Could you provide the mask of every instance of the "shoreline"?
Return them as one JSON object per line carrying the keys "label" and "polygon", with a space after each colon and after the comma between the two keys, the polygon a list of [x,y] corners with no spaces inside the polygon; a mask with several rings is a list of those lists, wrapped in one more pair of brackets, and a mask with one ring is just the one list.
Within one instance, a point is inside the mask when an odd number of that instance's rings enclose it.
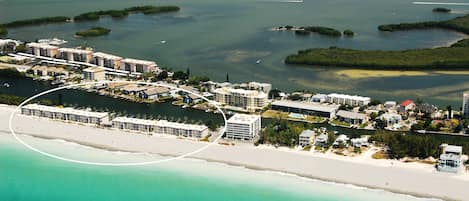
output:
{"label": "shoreline", "polygon": [[[334,180],[326,178],[317,177],[306,174],[300,174],[295,172],[281,171],[276,169],[260,167],[252,165],[248,165],[241,163],[237,163],[229,161],[208,159],[201,157],[185,157],[180,160],[197,160],[209,163],[217,163],[225,165],[232,167],[244,168],[248,170],[264,172],[288,176],[295,177],[303,179],[330,184],[348,186],[346,185],[351,185],[352,187],[361,188],[368,190],[386,191],[392,193],[421,199],[454,200],[446,197],[436,197],[429,194],[420,194],[404,191],[399,191],[389,188],[378,188],[374,186],[370,186],[353,183],[345,183],[338,180]],[[22,133],[18,133],[16,134],[24,135],[38,139],[43,140],[61,140],[67,143],[74,143],[79,145],[83,147],[93,148],[99,151],[107,151],[117,153],[117,152],[124,153],[132,153],[145,154],[156,155],[166,157],[174,157],[178,155],[170,155],[158,153],[146,152],[141,152],[100,145],[86,142],[70,140],[65,138],[55,138],[47,137],[39,135]],[[10,131],[0,130],[0,134],[2,133],[5,135],[11,135]]]}
{"label": "shoreline", "polygon": [[[375,160],[371,163],[363,158],[332,156],[327,154],[321,155],[278,148],[260,147],[236,142],[236,146],[228,146],[216,144],[201,152],[187,158],[221,163],[233,166],[239,166],[254,170],[269,171],[295,175],[301,177],[329,182],[354,185],[371,189],[382,189],[390,192],[428,198],[428,197],[448,200],[462,200],[469,196],[469,192],[457,189],[466,189],[469,179],[466,175],[455,175],[435,172],[431,165],[415,165],[415,163],[405,163],[395,160],[387,160],[383,161]],[[173,156],[188,152],[183,149],[193,150],[198,146],[207,144],[187,140],[150,136],[74,124],[60,122],[18,115],[14,119],[21,118],[32,132],[19,131],[17,125],[13,122],[14,128],[18,134],[25,134],[29,136],[46,139],[58,139],[104,150],[113,151],[156,154],[162,156]],[[9,115],[13,107],[11,106],[0,105],[0,110],[9,112],[0,112],[0,115]],[[0,127],[0,132],[8,134],[8,127],[5,127],[6,122],[1,122]],[[444,192],[438,191],[438,186],[448,186],[451,192]],[[49,131],[54,130],[60,131],[66,128],[68,133],[55,134]],[[77,135],[85,132],[88,135]],[[108,138],[112,136],[112,142]],[[159,150],[162,146],[163,150]]]}

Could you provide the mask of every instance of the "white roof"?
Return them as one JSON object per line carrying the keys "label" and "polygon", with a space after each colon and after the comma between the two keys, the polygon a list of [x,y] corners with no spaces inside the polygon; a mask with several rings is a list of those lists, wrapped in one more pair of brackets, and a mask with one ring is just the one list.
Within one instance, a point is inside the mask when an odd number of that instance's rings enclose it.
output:
{"label": "white roof", "polygon": [[340,94],[334,93],[332,93],[327,96],[331,97],[347,99],[350,99],[364,101],[369,101],[371,100],[370,97],[366,97],[353,95]]}
{"label": "white roof", "polygon": [[134,118],[126,117],[117,117],[112,120],[113,122],[130,123],[134,124],[145,125],[163,127],[181,129],[190,130],[203,131],[207,129],[208,127],[204,125],[187,124],[183,123],[171,122],[164,120],[151,120]]}
{"label": "white roof", "polygon": [[59,48],[59,50],[58,48],[59,52],[67,52],[71,53],[84,54],[89,54],[93,52],[90,50],[77,49],[73,48]]}
{"label": "white roof", "polygon": [[121,57],[110,54],[99,52],[97,52],[92,54],[94,55],[92,56],[106,58],[108,59],[119,60],[123,58]]}
{"label": "white roof", "polygon": [[82,71],[94,73],[97,72],[104,72],[105,70],[104,68],[96,67],[90,67],[85,69]]}
{"label": "white roof", "polygon": [[10,39],[0,39],[0,45],[4,45],[10,43],[15,43],[15,45],[17,45],[21,44],[21,42],[16,40]]}
{"label": "white roof", "polygon": [[444,144],[442,145],[443,147],[444,152],[462,153],[462,146],[459,146],[451,145]]}
{"label": "white roof", "polygon": [[271,104],[274,105],[287,107],[304,109],[316,111],[334,113],[340,107],[336,105],[330,105],[320,104],[308,102],[303,102],[291,101],[281,100],[279,101],[275,101]]}
{"label": "white roof", "polygon": [[343,110],[339,110],[336,115],[341,117],[353,119],[366,119],[367,115],[365,114],[353,112]]}
{"label": "white roof", "polygon": [[109,115],[107,112],[95,112],[83,110],[76,109],[69,107],[62,107],[64,108],[59,107],[49,106],[34,104],[29,104],[22,107],[23,108],[37,110],[43,111],[54,112],[60,113],[77,115],[84,116],[92,117],[101,118],[105,117]]}
{"label": "white roof", "polygon": [[241,114],[237,113],[227,120],[227,123],[231,123],[246,124],[251,124],[260,119],[261,118],[260,115],[255,115]]}
{"label": "white roof", "polygon": [[48,49],[58,49],[58,47],[56,46],[48,45],[50,44],[38,43],[33,42],[31,43],[26,44],[26,46],[31,47],[41,48]]}
{"label": "white roof", "polygon": [[303,130],[301,134],[300,133],[300,137],[310,137],[314,135],[316,133],[314,131],[307,129],[308,130]]}
{"label": "white roof", "polygon": [[265,93],[261,91],[254,90],[238,89],[233,88],[229,87],[221,87],[223,88],[218,88],[214,90],[214,93],[223,94],[234,94],[232,93],[240,94],[244,96],[256,97],[261,98],[267,98],[268,95]]}
{"label": "white roof", "polygon": [[122,60],[122,62],[127,63],[132,63],[144,65],[155,65],[157,64],[153,61],[141,60],[128,58],[124,58],[126,59]]}

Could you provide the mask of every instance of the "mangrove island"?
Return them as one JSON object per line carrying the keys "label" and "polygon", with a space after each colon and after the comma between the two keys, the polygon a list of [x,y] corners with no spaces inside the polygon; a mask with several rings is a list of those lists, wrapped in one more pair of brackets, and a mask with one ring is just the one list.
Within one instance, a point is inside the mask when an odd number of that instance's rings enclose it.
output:
{"label": "mangrove island", "polygon": [[85,37],[94,37],[98,36],[107,35],[111,32],[111,30],[106,28],[100,27],[93,27],[88,29],[76,32],[77,37],[78,36]]}
{"label": "mangrove island", "polygon": [[333,47],[327,48],[320,48],[301,50],[296,54],[287,56],[285,63],[290,64],[299,64],[314,65],[329,66],[352,67],[372,69],[413,69],[417,68],[426,69],[465,69],[469,68],[469,39],[464,39],[449,47],[444,47],[429,49],[420,49],[397,51],[367,50],[357,50]]}
{"label": "mangrove island", "polygon": [[418,29],[422,29],[439,28],[444,29],[461,32],[467,34],[469,34],[469,15],[464,15],[466,16],[456,17],[456,18],[444,21],[433,21],[419,22],[409,23],[391,24],[381,25],[377,28],[381,31],[386,31],[390,32],[407,30]]}

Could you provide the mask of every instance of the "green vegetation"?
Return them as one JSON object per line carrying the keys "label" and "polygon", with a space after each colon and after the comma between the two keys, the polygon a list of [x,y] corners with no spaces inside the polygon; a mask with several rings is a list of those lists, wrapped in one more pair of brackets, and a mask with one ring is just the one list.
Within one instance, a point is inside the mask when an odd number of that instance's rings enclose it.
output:
{"label": "green vegetation", "polygon": [[418,29],[440,28],[445,29],[461,32],[467,34],[469,34],[469,15],[465,15],[465,16],[458,17],[450,20],[442,21],[429,21],[425,22],[407,23],[393,24],[381,25],[377,28],[381,31],[389,31],[389,32],[405,30]]}
{"label": "green vegetation", "polygon": [[304,27],[304,31],[307,31],[313,33],[317,33],[321,35],[324,35],[336,37],[340,37],[342,34],[341,32],[335,29],[327,27],[317,26],[310,26],[308,27]]}
{"label": "green vegetation", "polygon": [[438,8],[435,8],[431,11],[436,12],[443,13],[447,13],[451,12],[451,9],[440,7],[436,7]]}
{"label": "green vegetation", "polygon": [[[20,104],[28,98],[25,97],[18,96],[5,94],[0,93],[0,104],[14,105],[18,105]],[[36,103],[44,105],[55,105],[54,102],[54,101],[47,99],[37,99],[39,100],[34,100],[28,103]]]}
{"label": "green vegetation", "polygon": [[190,85],[198,85],[202,82],[205,82],[210,80],[210,78],[206,76],[190,76],[188,80],[187,79],[187,84]]}
{"label": "green vegetation", "polygon": [[8,32],[6,28],[1,26],[0,27],[0,36],[3,36],[8,34]]}
{"label": "green vegetation", "polygon": [[92,27],[92,28],[84,30],[77,32],[76,33],[77,36],[88,37],[94,37],[98,36],[107,35],[111,32],[111,30],[106,28],[100,27]]}
{"label": "green vegetation", "polygon": [[469,49],[469,39],[464,39],[460,40],[455,43],[450,46],[452,47],[468,47]]}
{"label": "green vegetation", "polygon": [[79,15],[74,17],[75,22],[76,21],[83,21],[98,20],[101,18],[99,17],[109,16],[113,18],[124,18],[128,16],[130,12],[138,13],[136,12],[142,13],[146,15],[163,13],[170,12],[175,12],[180,10],[180,8],[176,6],[153,6],[147,5],[149,6],[139,6],[131,7],[120,10],[103,10],[91,12],[83,13]]}
{"label": "green vegetation", "polygon": [[63,16],[57,16],[55,17],[47,17],[30,19],[13,21],[11,22],[0,25],[1,26],[7,28],[11,28],[24,26],[37,25],[43,24],[60,23],[68,22],[70,19],[69,17]]}
{"label": "green vegetation", "polygon": [[282,119],[274,119],[270,124],[266,126],[264,130],[261,132],[259,141],[256,143],[265,144],[272,144],[276,146],[284,146],[293,147],[297,145],[299,141],[299,136],[303,130],[308,129],[312,125],[310,124],[295,122],[290,122],[286,120]]}
{"label": "green vegetation", "polygon": [[440,138],[436,136],[422,135],[411,134],[389,133],[381,133],[370,136],[370,141],[375,141],[386,145],[390,148],[388,153],[391,158],[402,158],[407,156],[412,157],[426,158],[431,156],[437,158],[441,151],[439,147],[441,144],[446,143],[463,146],[463,153],[469,153],[469,140],[461,140],[458,138]]}
{"label": "green vegetation", "polygon": [[146,15],[163,13],[172,12],[176,12],[180,10],[180,7],[176,6],[138,6],[136,7],[132,7],[125,9],[125,11],[132,12],[141,12]]}
{"label": "green vegetation", "polygon": [[296,54],[287,56],[285,63],[290,64],[306,64],[311,65],[334,66],[369,68],[394,69],[431,68],[435,69],[439,68],[446,69],[450,68],[455,69],[469,68],[469,47],[459,47],[460,46],[467,45],[468,41],[463,41],[458,43],[458,47],[447,47],[428,49],[420,49],[397,51],[365,50],[356,50],[332,47],[328,48],[320,48],[301,50]]}
{"label": "green vegetation", "polygon": [[348,30],[344,30],[343,33],[344,35],[350,37],[354,36],[354,32],[352,30],[346,29]]}

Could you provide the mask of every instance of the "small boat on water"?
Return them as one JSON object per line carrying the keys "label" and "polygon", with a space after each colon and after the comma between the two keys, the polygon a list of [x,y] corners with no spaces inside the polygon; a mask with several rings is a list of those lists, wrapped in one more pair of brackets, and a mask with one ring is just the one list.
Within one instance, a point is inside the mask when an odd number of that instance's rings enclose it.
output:
{"label": "small boat on water", "polygon": [[4,83],[3,86],[7,88],[11,87],[10,86],[10,84],[8,83]]}
{"label": "small boat on water", "polygon": [[159,43],[164,44],[168,41],[163,40]]}
{"label": "small boat on water", "polygon": [[256,61],[256,64],[259,64],[263,61],[260,59]]}
{"label": "small boat on water", "polygon": [[39,38],[38,43],[42,43],[52,45],[56,45],[56,46],[64,44],[68,42],[69,41],[61,40],[63,39],[54,38],[51,38],[47,39],[40,39]]}

